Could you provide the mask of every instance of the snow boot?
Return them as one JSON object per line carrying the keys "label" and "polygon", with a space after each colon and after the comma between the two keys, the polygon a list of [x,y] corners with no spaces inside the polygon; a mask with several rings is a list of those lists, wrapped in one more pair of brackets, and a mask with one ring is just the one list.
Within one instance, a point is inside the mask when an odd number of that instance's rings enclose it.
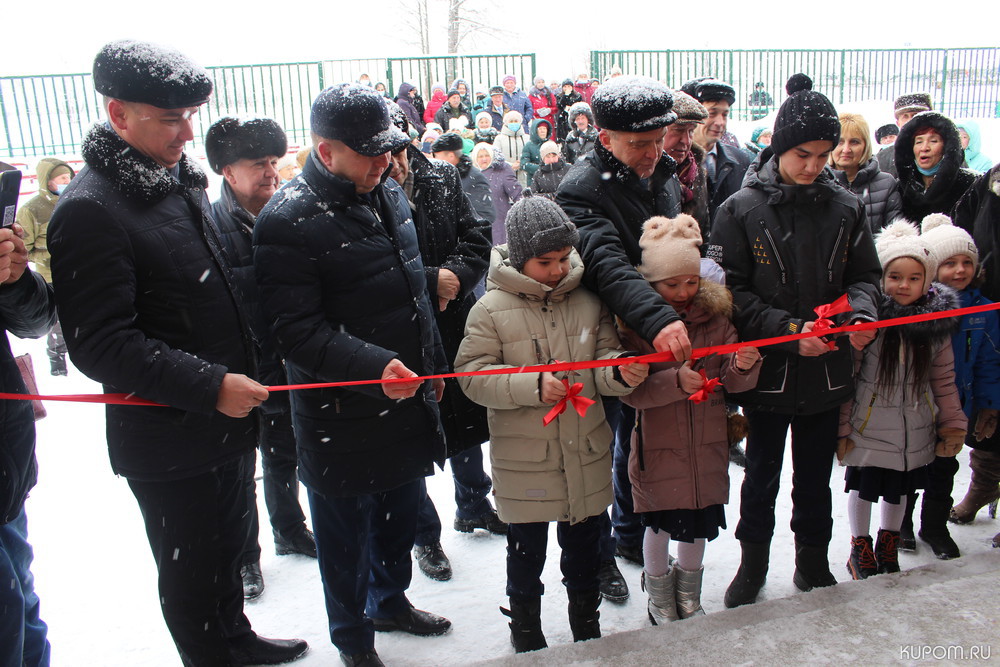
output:
{"label": "snow boot", "polygon": [[597,589],[582,591],[575,591],[567,589],[568,599],[568,611],[569,621],[574,640],[577,642],[600,638],[601,634],[599,620],[600,614],[598,610],[602,599],[601,591]]}
{"label": "snow boot", "polygon": [[510,618],[511,643],[517,653],[522,653],[547,648],[547,643],[542,632],[540,617],[540,597],[530,598],[518,598],[510,597],[510,609],[500,608],[501,613]]}
{"label": "snow boot", "polygon": [[934,554],[938,559],[945,560],[957,558],[961,556],[959,548],[950,535],[947,524],[947,520],[950,512],[950,503],[927,497],[925,492],[921,512],[921,525],[918,535],[921,539],[929,544]]}
{"label": "snow boot", "polygon": [[651,576],[644,570],[641,576],[641,586],[648,596],[647,610],[650,621],[655,626],[660,626],[679,619],[676,600],[676,567],[671,567],[667,574],[658,576]]}
{"label": "snow boot", "polygon": [[50,358],[50,364],[51,368],[50,371],[52,376],[67,376],[68,374],[66,358],[64,355],[52,355]]}
{"label": "snow boot", "polygon": [[960,524],[967,524],[972,522],[977,514],[982,508],[995,502],[1000,498],[1000,453],[979,450],[974,448],[970,453],[970,466],[972,473],[969,488],[963,500],[951,509],[949,521]]}
{"label": "snow boot", "polygon": [[680,619],[685,619],[706,614],[701,604],[701,596],[704,570],[704,566],[695,571],[684,570],[679,567],[675,567],[671,570],[675,575],[676,599],[677,612]]}
{"label": "snow boot", "polygon": [[875,558],[877,565],[877,574],[896,573],[900,571],[898,560],[898,546],[900,538],[900,532],[881,529],[878,532],[875,547]]}
{"label": "snow boot", "polygon": [[740,566],[733,580],[725,593],[724,604],[728,608],[754,603],[765,582],[768,569],[770,542],[762,544],[740,541],[742,553]]}
{"label": "snow boot", "polygon": [[614,602],[625,602],[629,597],[629,591],[627,583],[620,571],[614,559],[602,560],[600,565],[599,574],[599,589],[603,597],[608,600]]}
{"label": "snow boot", "polygon": [[[853,580],[860,580],[865,579],[878,573],[878,566],[873,548],[873,542],[871,536],[852,537],[851,546],[851,551],[847,565],[847,569]],[[883,531],[879,532],[880,539]]]}
{"label": "snow boot", "polygon": [[906,503],[903,521],[900,530],[900,541],[898,547],[899,551],[916,552],[916,541],[913,523],[913,517],[916,501],[919,496],[915,493],[911,493],[906,496]]}
{"label": "snow boot", "polygon": [[793,576],[793,582],[800,591],[806,592],[818,587],[826,587],[835,585],[837,581],[829,569],[828,552],[828,545],[819,546],[807,545],[795,539],[795,570]]}

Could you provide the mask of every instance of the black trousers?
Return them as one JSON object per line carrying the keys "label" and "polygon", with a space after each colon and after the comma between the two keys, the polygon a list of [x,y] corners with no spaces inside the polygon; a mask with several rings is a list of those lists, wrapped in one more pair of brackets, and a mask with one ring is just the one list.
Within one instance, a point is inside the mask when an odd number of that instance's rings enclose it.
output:
{"label": "black trousers", "polygon": [[[514,598],[529,599],[541,596],[544,592],[541,576],[545,562],[550,522],[531,523],[509,523],[507,555],[507,595]],[[606,525],[598,515],[572,525],[568,522],[557,522],[557,537],[561,550],[560,567],[563,574],[563,583],[569,590],[580,591],[596,590],[599,585],[599,572],[601,557],[601,537]]]}
{"label": "black trousers", "polygon": [[791,528],[797,540],[807,545],[821,547],[829,544],[832,534],[832,502],[830,482],[836,447],[839,407],[821,413],[810,415],[791,415],[747,409],[743,410],[749,422],[749,433],[746,447],[747,465],[741,492],[740,519],[736,532],[737,540],[760,544],[771,542],[775,525],[775,505],[778,493],[787,432],[791,429],[792,464],[792,507]]}
{"label": "black trousers", "polygon": [[248,453],[203,474],[181,480],[150,482],[129,480],[130,487],[139,504],[158,573],[158,588],[162,613],[184,665],[197,666],[233,665],[229,645],[252,635],[251,625],[243,612],[243,591],[238,569],[247,538],[247,499],[244,482],[246,470],[253,465],[253,452]]}

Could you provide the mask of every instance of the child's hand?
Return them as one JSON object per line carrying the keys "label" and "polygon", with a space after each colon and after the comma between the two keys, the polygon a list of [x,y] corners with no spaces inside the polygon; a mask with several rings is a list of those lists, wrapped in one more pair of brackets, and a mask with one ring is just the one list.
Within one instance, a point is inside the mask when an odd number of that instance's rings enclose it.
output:
{"label": "child's hand", "polygon": [[843,461],[847,454],[855,448],[855,443],[849,438],[845,437],[843,438],[839,438],[837,442],[837,448],[836,455],[839,463],[843,466]]}
{"label": "child's hand", "polygon": [[[857,331],[849,334],[849,340],[851,345],[857,350],[862,350],[875,339],[877,332],[876,328],[871,330]],[[850,323],[853,324],[859,324],[863,322],[863,320],[856,320]]]}
{"label": "child's hand", "polygon": [[977,416],[974,432],[975,439],[978,442],[992,438],[996,430],[998,419],[998,411],[995,409],[981,409]]}
{"label": "child's hand", "polygon": [[543,403],[554,404],[566,396],[567,388],[563,382],[555,378],[553,374],[549,372],[542,372],[539,381],[540,387],[541,399]]}
{"label": "child's hand", "polygon": [[761,356],[758,349],[754,347],[743,347],[736,352],[735,359],[735,365],[738,370],[745,372],[750,370]]}
{"label": "child's hand", "polygon": [[[805,338],[798,340],[799,348],[799,353],[801,356],[812,357],[820,356],[831,351],[820,335],[816,337]],[[813,331],[814,321],[804,322],[802,329],[802,333]]]}
{"label": "child's hand", "polygon": [[681,365],[677,372],[677,380],[679,388],[687,394],[692,394],[701,389],[704,383],[701,374],[691,368],[692,360],[688,360]]}
{"label": "child's hand", "polygon": [[625,383],[631,387],[635,387],[642,383],[648,375],[649,365],[641,362],[634,362],[619,366],[619,371]]}

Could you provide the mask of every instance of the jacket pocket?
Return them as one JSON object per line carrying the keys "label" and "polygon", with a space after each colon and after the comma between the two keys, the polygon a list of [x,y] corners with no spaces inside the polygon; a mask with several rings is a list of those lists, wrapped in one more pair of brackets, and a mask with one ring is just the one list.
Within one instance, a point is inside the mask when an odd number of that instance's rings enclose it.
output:
{"label": "jacket pocket", "polygon": [[492,454],[494,459],[498,461],[527,462],[539,463],[546,460],[548,452],[548,441],[539,439],[520,439],[514,438],[492,443]]}
{"label": "jacket pocket", "polygon": [[762,366],[756,388],[756,392],[761,393],[766,393],[779,394],[785,391],[787,383],[788,365],[788,359],[786,355],[782,354],[763,354]]}

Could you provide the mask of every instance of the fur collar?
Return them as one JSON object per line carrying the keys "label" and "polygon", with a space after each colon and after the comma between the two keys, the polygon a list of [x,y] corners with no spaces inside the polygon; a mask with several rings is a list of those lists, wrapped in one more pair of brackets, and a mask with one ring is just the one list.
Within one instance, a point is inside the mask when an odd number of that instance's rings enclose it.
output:
{"label": "fur collar", "polygon": [[[901,306],[888,295],[884,295],[879,311],[879,319],[887,319],[938,312],[959,308],[961,304],[959,296],[955,290],[935,281],[927,294],[916,302],[907,306]],[[927,344],[933,347],[949,339],[958,330],[959,318],[943,318],[922,322],[906,324],[894,327],[898,331],[904,342],[911,344]]]}
{"label": "fur collar", "polygon": [[686,322],[694,324],[699,324],[718,316],[731,320],[733,313],[733,301],[731,293],[726,287],[703,277],[700,282],[700,286],[691,304],[681,315]]}
{"label": "fur collar", "polygon": [[[106,177],[119,192],[128,199],[154,204],[162,200],[177,189],[178,183],[165,168],[127,143],[103,121],[93,126],[83,140],[82,155],[89,167]],[[179,176],[180,184],[188,188],[206,188],[208,183],[205,174],[198,165],[184,154],[179,164],[180,171]]]}

